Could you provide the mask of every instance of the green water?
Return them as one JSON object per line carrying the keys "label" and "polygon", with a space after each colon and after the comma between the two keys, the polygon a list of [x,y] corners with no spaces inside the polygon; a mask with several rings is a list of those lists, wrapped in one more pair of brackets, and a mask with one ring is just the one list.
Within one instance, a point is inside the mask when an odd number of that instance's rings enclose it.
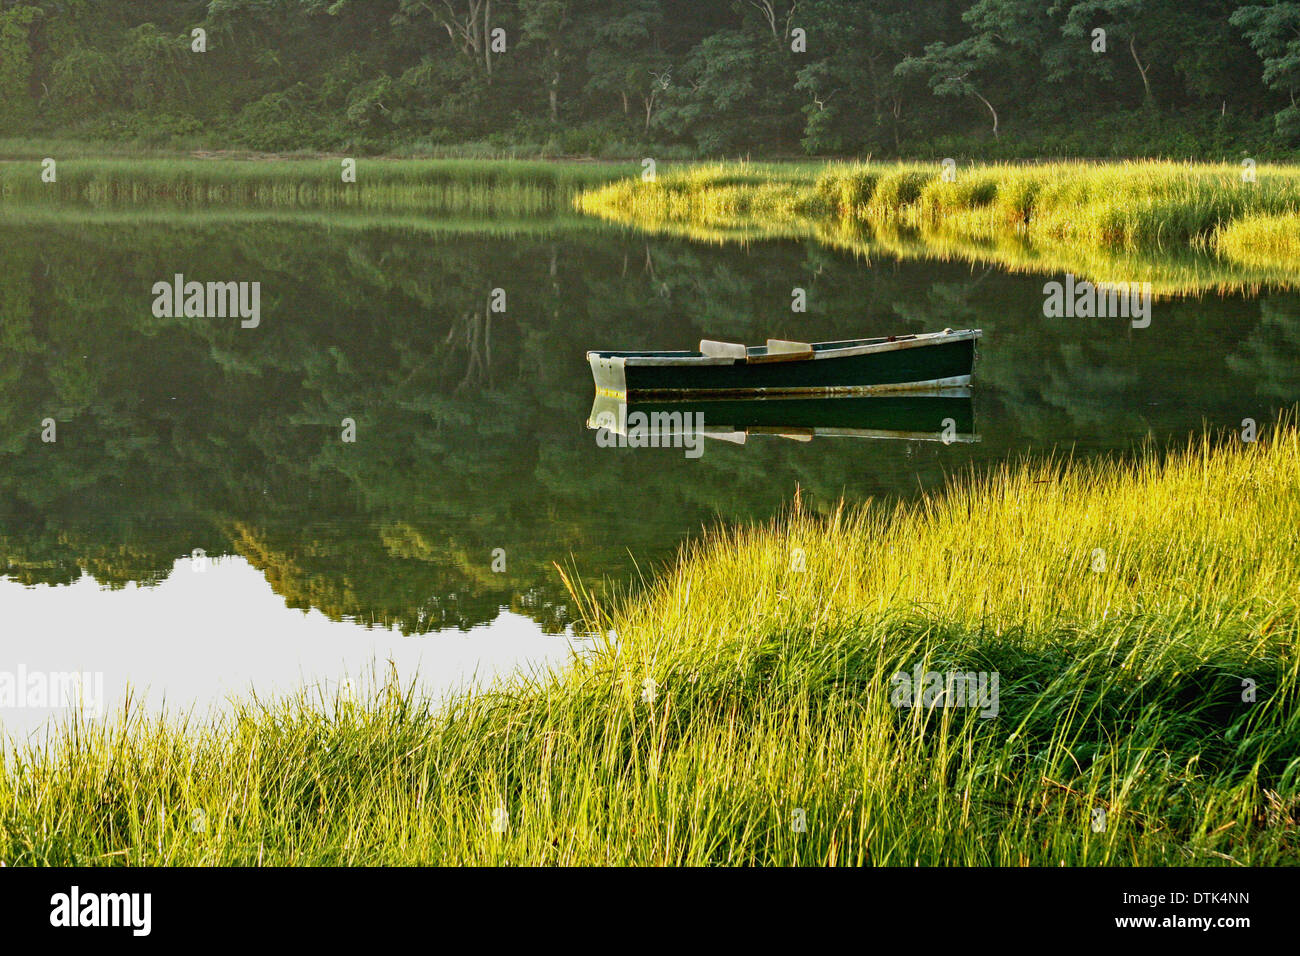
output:
{"label": "green water", "polygon": [[[1042,276],[1014,275],[952,263],[855,259],[807,241],[710,245],[642,236],[592,222],[435,224],[398,220],[332,225],[328,217],[32,219],[8,214],[0,225],[0,553],[11,583],[62,586],[89,576],[105,588],[160,584],[197,548],[210,557],[239,556],[257,569],[284,605],[416,634],[487,624],[509,608],[553,634],[572,617],[554,564],[572,565],[589,581],[632,584],[708,525],[770,517],[800,489],[807,506],[938,489],[953,474],[1026,453],[1122,454],[1144,439],[1181,441],[1204,425],[1239,428],[1246,417],[1263,424],[1300,397],[1300,294],[1156,301],[1148,329],[1121,319],[1044,319]],[[973,401],[975,443],[842,436],[801,441],[754,434],[743,444],[710,440],[697,458],[673,448],[603,448],[586,424],[594,395],[586,349],[691,348],[701,337],[758,343],[769,336],[807,341],[935,330],[982,327]],[[260,281],[261,324],[245,329],[237,318],[156,318],[151,288],[179,273],[198,281]],[[790,309],[795,286],[807,290],[807,312]],[[46,419],[56,422],[56,441],[41,440]],[[355,442],[343,441],[344,419],[355,421]]]}

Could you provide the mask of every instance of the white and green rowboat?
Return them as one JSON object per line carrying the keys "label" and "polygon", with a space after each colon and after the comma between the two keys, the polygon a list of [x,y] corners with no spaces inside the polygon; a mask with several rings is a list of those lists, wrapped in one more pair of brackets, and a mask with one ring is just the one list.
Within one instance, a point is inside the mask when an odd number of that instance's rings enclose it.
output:
{"label": "white and green rowboat", "polygon": [[970,386],[976,346],[982,330],[945,330],[941,332],[816,343],[769,339],[765,346],[747,347],[741,344],[702,340],[698,351],[591,351],[587,353],[598,392],[629,398],[659,398],[868,394]]}

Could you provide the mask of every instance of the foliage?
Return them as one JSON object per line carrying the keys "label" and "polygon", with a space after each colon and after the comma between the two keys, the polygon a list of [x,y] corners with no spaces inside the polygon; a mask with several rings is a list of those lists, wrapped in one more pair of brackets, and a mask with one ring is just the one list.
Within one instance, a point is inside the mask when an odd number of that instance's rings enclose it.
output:
{"label": "foliage", "polygon": [[[186,0],[182,2],[93,0],[36,5],[0,1],[0,135],[93,139],[179,148],[244,146],[273,152],[515,150],[529,155],[692,156],[886,155],[1073,156],[1121,155],[1196,158],[1289,155],[1300,145],[1300,114],[1296,113],[1298,3],[1230,0],[1071,0],[1046,5],[1036,0],[761,0],[708,5],[686,0],[447,0]],[[207,30],[207,52],[192,49],[195,29]]]}

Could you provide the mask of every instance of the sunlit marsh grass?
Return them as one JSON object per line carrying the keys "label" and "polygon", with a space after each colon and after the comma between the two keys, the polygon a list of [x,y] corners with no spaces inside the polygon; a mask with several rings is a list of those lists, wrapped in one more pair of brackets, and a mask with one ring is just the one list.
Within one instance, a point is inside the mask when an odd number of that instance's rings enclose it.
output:
{"label": "sunlit marsh grass", "polygon": [[[796,507],[777,524],[719,533],[700,543],[627,606],[598,610],[571,584],[606,642],[571,668],[463,698],[442,711],[393,686],[368,703],[248,705],[227,721],[186,727],[143,720],[73,731],[43,747],[7,755],[0,771],[0,858],[10,863],[295,863],[990,864],[1263,864],[1300,862],[1300,540],[1300,434],[1286,426],[1259,443],[1200,440],[1181,453],[1107,462],[1048,461],[954,482],[946,493],[907,504],[812,513]],[[915,669],[999,674],[998,716],[958,707],[900,708],[891,704],[891,675]]]}
{"label": "sunlit marsh grass", "polygon": [[1231,260],[1255,266],[1278,262],[1288,262],[1295,268],[1300,261],[1300,215],[1290,214],[1257,214],[1230,221],[1217,229],[1213,239],[1213,245]]}
{"label": "sunlit marsh grass", "polygon": [[1300,168],[1260,165],[1253,183],[1243,182],[1239,167],[1158,163],[961,166],[947,183],[938,164],[742,163],[662,167],[657,182],[643,182],[635,164],[493,160],[358,160],[356,183],[343,183],[341,159],[274,158],[85,157],[75,152],[57,165],[57,182],[45,183],[37,159],[0,162],[0,210],[13,219],[40,204],[76,211],[156,208],[297,210],[524,218],[578,211],[643,229],[711,241],[810,237],[858,255],[953,259],[991,264],[1014,271],[1075,275],[1103,282],[1150,282],[1156,295],[1300,287]]}
{"label": "sunlit marsh grass", "polygon": [[919,256],[960,257],[1020,271],[1066,272],[1103,282],[1150,281],[1157,295],[1236,290],[1262,284],[1287,288],[1300,286],[1300,261],[1292,254],[1300,211],[1300,167],[1268,165],[1254,169],[1254,182],[1243,181],[1243,168],[1158,162],[1114,164],[1060,163],[1036,165],[961,166],[947,182],[939,164],[831,164],[818,168],[728,164],[672,170],[650,183],[634,177],[587,191],[576,200],[582,211],[644,228],[701,238],[830,237],[839,245],[867,255],[878,252]]}

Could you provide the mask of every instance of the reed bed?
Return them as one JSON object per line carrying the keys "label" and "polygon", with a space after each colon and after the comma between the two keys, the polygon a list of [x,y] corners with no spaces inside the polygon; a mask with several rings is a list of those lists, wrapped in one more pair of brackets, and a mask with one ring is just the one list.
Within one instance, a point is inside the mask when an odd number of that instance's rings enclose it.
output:
{"label": "reed bed", "polygon": [[1214,247],[1231,260],[1255,267],[1272,262],[1288,262],[1294,267],[1300,260],[1300,216],[1292,214],[1270,215],[1249,215],[1220,226],[1216,231],[1213,241]]}
{"label": "reed bed", "polygon": [[1151,281],[1156,295],[1239,291],[1264,284],[1284,288],[1300,287],[1300,260],[1294,254],[1300,210],[1300,168],[1268,165],[1253,169],[1254,182],[1243,181],[1243,167],[1136,162],[1119,164],[995,165],[954,168],[949,182],[939,164],[832,164],[818,169],[802,166],[776,174],[769,167],[728,164],[675,171],[650,184],[628,179],[583,192],[575,202],[583,212],[661,232],[677,232],[699,237],[776,236],[852,236],[861,251],[910,243],[914,255],[958,256],[1021,271],[1068,272],[1101,282]]}
{"label": "reed bed", "polygon": [[[190,723],[128,715],[99,725],[69,725],[42,744],[13,748],[0,767],[0,858],[13,864],[335,864],[424,862],[490,864],[1257,865],[1300,862],[1300,541],[1300,435],[1288,420],[1253,444],[1208,435],[1169,455],[1143,449],[1127,460],[1022,462],[906,504],[809,511],[797,503],[775,523],[717,532],[686,550],[645,592],[612,608],[598,607],[577,580],[569,585],[601,638],[596,649],[560,672],[532,676],[437,707],[391,682],[360,703],[339,697],[242,704],[231,717]],[[996,717],[967,706],[897,706],[894,675],[917,670],[999,675]]]}

